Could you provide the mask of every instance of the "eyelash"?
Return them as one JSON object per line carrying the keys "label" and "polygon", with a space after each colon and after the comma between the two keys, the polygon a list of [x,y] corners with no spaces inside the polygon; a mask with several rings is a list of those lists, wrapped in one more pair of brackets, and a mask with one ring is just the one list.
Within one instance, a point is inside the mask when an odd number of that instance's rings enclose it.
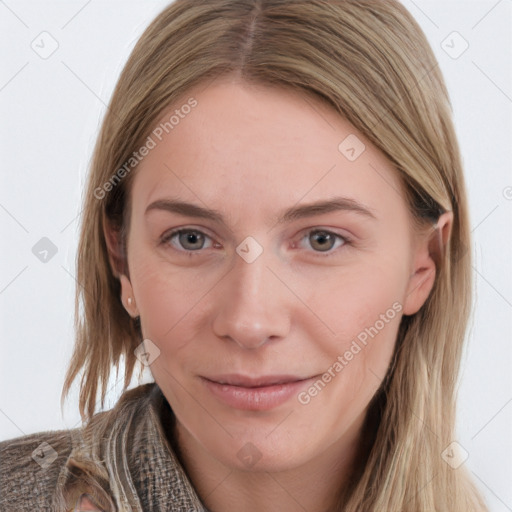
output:
{"label": "eyelash", "polygon": [[[337,240],[341,240],[343,243],[337,247],[324,252],[320,251],[312,251],[315,253],[315,257],[329,257],[335,254],[339,250],[352,244],[352,240],[348,237],[325,229],[317,228],[308,230],[304,235],[300,237],[299,242],[310,236],[312,233],[323,233],[334,236]],[[179,228],[163,235],[160,241],[161,245],[169,244],[172,238],[183,233],[199,233],[207,238],[212,239],[209,235],[198,229],[190,228]],[[188,257],[200,256],[203,250],[201,249],[193,251],[185,249],[174,249],[177,251],[187,255]]]}

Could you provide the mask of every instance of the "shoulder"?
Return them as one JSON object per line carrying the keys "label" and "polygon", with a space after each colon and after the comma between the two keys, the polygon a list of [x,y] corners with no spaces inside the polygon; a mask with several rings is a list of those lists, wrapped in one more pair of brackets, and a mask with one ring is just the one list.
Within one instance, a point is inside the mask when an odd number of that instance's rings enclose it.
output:
{"label": "shoulder", "polygon": [[69,476],[68,465],[74,461],[73,457],[85,447],[96,446],[101,450],[105,441],[111,434],[118,418],[134,417],[139,420],[146,417],[146,409],[158,396],[158,391],[153,382],[125,392],[120,398],[114,409],[96,413],[85,426],[73,429],[40,432],[0,442],[0,512],[34,512],[55,512],[55,499],[64,482]]}
{"label": "shoulder", "polygon": [[14,511],[37,510],[41,512],[50,511],[52,496],[56,486],[61,469],[66,463],[72,448],[72,437],[75,430],[46,431],[28,435],[0,442],[0,511]]}

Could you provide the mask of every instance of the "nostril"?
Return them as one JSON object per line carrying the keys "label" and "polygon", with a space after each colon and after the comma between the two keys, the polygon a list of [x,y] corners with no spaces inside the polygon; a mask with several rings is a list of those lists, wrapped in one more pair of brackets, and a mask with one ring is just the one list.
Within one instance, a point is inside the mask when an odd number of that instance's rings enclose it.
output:
{"label": "nostril", "polygon": [[258,339],[255,339],[255,337],[251,337],[250,339],[245,339],[242,341],[231,335],[230,338],[234,340],[241,348],[250,349],[255,349],[260,347],[264,345],[270,338],[267,336],[262,336]]}

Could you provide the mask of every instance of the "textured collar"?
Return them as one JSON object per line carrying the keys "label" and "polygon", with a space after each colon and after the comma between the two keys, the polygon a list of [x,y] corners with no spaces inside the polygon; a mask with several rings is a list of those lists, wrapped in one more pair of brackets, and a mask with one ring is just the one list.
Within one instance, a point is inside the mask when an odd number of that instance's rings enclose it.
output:
{"label": "textured collar", "polygon": [[151,384],[148,394],[148,410],[147,421],[143,429],[136,429],[137,433],[132,452],[132,459],[129,464],[131,476],[140,498],[142,509],[146,512],[166,512],[170,510],[181,510],[189,512],[205,512],[206,508],[202,504],[180,462],[176,452],[176,448],[166,434],[174,432],[175,417],[168,403],[160,389],[156,384]]}
{"label": "textured collar", "polygon": [[167,512],[171,511],[194,512],[207,512],[186,474],[171,443],[166,434],[166,430],[172,436],[175,417],[168,403],[156,383],[149,383],[127,391],[122,395],[113,409],[96,414],[88,424],[73,434],[73,448],[67,461],[60,474],[54,498],[55,510],[72,510],[80,496],[84,494],[90,495],[103,511],[136,512]]}

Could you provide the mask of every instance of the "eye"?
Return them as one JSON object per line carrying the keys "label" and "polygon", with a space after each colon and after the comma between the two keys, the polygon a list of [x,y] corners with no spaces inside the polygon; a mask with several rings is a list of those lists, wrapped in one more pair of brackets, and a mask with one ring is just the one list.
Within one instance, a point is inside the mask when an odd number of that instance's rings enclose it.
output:
{"label": "eye", "polygon": [[304,242],[316,252],[321,253],[326,253],[323,255],[327,256],[335,252],[335,250],[349,243],[350,242],[348,238],[339,234],[326,230],[318,229],[308,231],[301,239],[301,242]]}
{"label": "eye", "polygon": [[[179,251],[194,252],[201,251],[199,250],[214,247],[210,237],[201,231],[194,229],[189,228],[185,229],[178,229],[170,232],[164,235],[161,240],[162,245],[170,243],[175,249]],[[206,245],[207,241],[209,241],[210,245]]]}

